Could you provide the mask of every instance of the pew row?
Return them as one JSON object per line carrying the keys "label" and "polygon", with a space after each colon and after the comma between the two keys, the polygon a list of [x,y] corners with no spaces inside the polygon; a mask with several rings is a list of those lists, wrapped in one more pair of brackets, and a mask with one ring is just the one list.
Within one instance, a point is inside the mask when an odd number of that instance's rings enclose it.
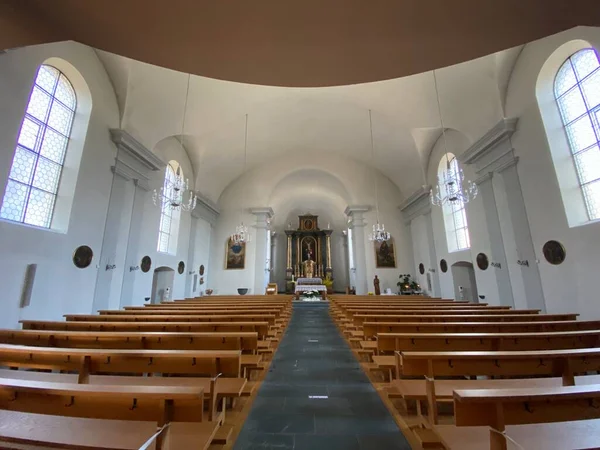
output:
{"label": "pew row", "polygon": [[434,428],[447,450],[473,450],[478,449],[505,450],[512,448],[555,450],[563,450],[589,448],[597,448],[600,438],[600,385],[523,389],[483,390],[457,390],[454,394],[455,425],[438,425]]}

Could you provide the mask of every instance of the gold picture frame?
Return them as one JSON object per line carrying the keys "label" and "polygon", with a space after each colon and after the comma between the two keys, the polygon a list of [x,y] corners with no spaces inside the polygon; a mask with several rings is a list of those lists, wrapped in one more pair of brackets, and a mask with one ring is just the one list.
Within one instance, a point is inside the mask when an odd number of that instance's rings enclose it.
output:
{"label": "gold picture frame", "polygon": [[380,242],[374,242],[374,247],[375,265],[377,269],[386,268],[396,268],[396,264],[395,243],[393,237],[390,237],[390,239],[386,241]]}
{"label": "gold picture frame", "polygon": [[236,244],[232,242],[231,238],[228,238],[226,242],[225,267],[226,270],[243,270],[245,267],[246,247],[246,243]]}

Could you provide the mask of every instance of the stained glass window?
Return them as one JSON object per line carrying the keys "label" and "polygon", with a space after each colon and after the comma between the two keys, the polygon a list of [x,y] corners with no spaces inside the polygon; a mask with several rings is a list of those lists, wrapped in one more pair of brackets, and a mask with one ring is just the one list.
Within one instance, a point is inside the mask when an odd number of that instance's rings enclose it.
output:
{"label": "stained glass window", "polygon": [[14,156],[0,212],[0,218],[46,228],[50,228],[61,175],[76,107],[76,94],[71,84],[62,72],[50,65],[41,65],[38,71],[18,137]]}
{"label": "stained glass window", "polygon": [[589,219],[594,220],[600,219],[600,62],[598,54],[595,49],[589,48],[577,52],[569,57],[558,71],[554,86],[556,99],[560,112],[572,153]]}
{"label": "stained glass window", "polygon": [[[470,248],[470,239],[466,214],[465,203],[459,199],[454,201],[443,204],[444,221],[446,232],[448,248],[450,252],[462,250]],[[440,175],[440,179],[442,179],[441,175],[442,171],[450,171],[454,178],[457,179],[459,170],[458,162],[453,154],[449,153],[441,159],[438,171]],[[440,191],[443,195],[447,195],[445,191],[446,187],[443,183],[440,183]]]}
{"label": "stained glass window", "polygon": [[166,170],[163,191],[163,196],[160,219],[158,243],[157,248],[159,252],[168,253],[172,233],[173,221],[173,209],[171,203],[168,199],[173,198],[174,195],[173,188],[176,177],[176,173],[174,167],[169,163]]}

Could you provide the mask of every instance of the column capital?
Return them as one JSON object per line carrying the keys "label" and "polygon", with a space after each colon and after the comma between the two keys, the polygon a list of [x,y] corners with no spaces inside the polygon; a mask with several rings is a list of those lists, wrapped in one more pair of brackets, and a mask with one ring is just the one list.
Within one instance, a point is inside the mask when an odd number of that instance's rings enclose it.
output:
{"label": "column capital", "polygon": [[136,185],[146,191],[150,191],[149,180],[149,174],[153,171],[158,171],[163,169],[167,166],[161,159],[149,150],[126,131],[121,129],[109,129],[110,133],[111,139],[118,149],[115,165],[111,167],[112,172],[128,180],[133,180]]}
{"label": "column capital", "polygon": [[409,223],[418,216],[428,214],[431,210],[430,194],[432,189],[430,185],[424,185],[408,197],[399,207],[402,213],[405,223]]}
{"label": "column capital", "polygon": [[488,181],[491,181],[493,177],[494,172],[485,172],[478,178],[473,182],[478,186]]}
{"label": "column capital", "polygon": [[366,224],[364,220],[364,213],[369,212],[372,208],[368,205],[348,205],[345,210],[345,214],[350,217],[351,217],[351,221],[352,227],[364,227]]}
{"label": "column capital", "polygon": [[258,228],[265,229],[269,227],[270,221],[274,214],[272,208],[268,207],[255,207],[249,209],[250,213],[256,217],[256,222],[254,227],[258,229]]}
{"label": "column capital", "polygon": [[458,156],[458,160],[464,164],[473,165],[477,174],[481,174],[487,172],[499,172],[506,163],[506,161],[514,158],[511,137],[517,128],[518,118],[503,119],[463,153]]}

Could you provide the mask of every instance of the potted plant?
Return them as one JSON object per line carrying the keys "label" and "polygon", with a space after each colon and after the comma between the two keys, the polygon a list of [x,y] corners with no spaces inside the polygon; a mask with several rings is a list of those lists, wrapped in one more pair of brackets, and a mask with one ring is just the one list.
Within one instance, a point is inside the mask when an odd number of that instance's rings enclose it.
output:
{"label": "potted plant", "polygon": [[324,286],[326,286],[327,290],[327,294],[333,294],[333,279],[331,278],[331,274],[327,274],[325,279],[322,281]]}
{"label": "potted plant", "polygon": [[400,295],[408,295],[420,292],[420,285],[416,281],[412,280],[412,276],[409,274],[399,274],[400,281],[396,284],[400,289]]}

